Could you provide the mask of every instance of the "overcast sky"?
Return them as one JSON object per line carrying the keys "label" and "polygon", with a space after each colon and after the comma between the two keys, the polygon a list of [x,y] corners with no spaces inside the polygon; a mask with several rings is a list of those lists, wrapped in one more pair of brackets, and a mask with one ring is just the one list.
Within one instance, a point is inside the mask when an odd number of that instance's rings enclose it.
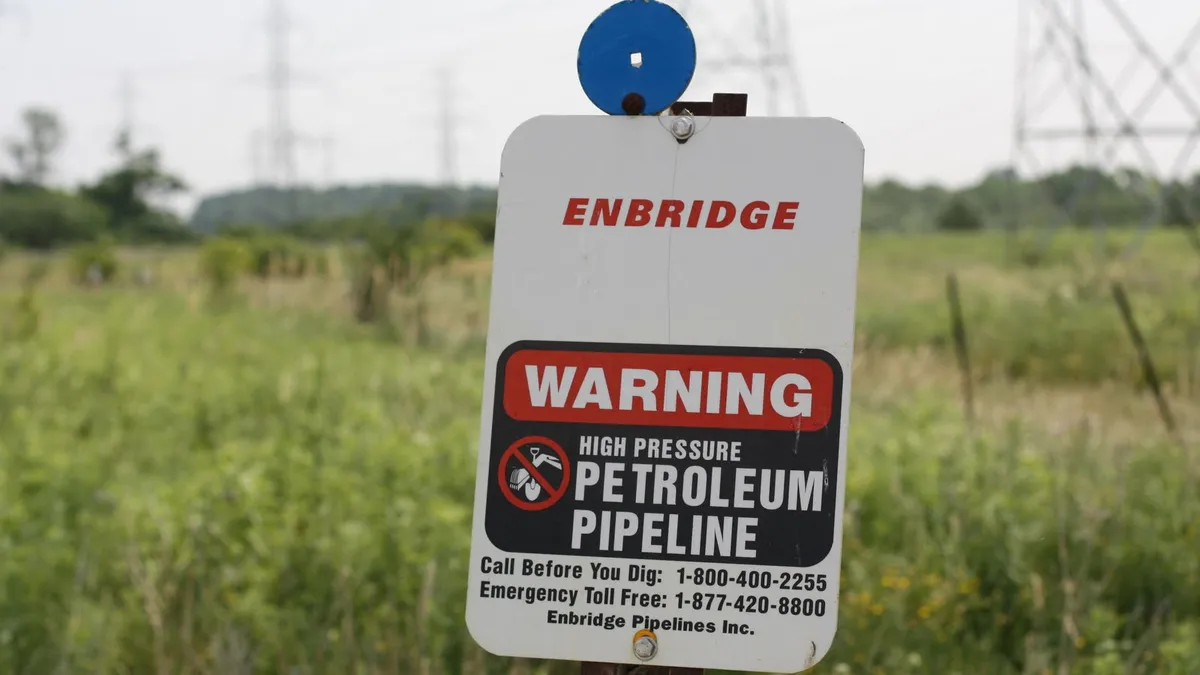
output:
{"label": "overcast sky", "polygon": [[[308,182],[431,181],[439,176],[437,67],[453,65],[460,179],[494,185],[506,135],[523,120],[538,114],[599,114],[581,90],[574,67],[578,43],[586,27],[613,0],[288,0],[296,84],[292,97],[295,126],[313,140],[298,151],[300,177]],[[121,75],[129,73],[139,138],[160,147],[168,164],[188,180],[197,195],[250,184],[256,174],[252,138],[267,122],[267,0],[0,0],[0,136],[12,134],[19,110],[34,103],[55,108],[68,124],[69,137],[57,178],[67,184],[93,177],[111,158],[111,138],[121,118]],[[1016,0],[788,0],[792,42],[809,114],[836,117],[854,126],[867,146],[867,177],[963,184],[1008,161],[1011,152],[1019,12]],[[731,42],[753,49],[750,0],[692,0],[691,18],[702,58],[721,58]],[[1135,53],[1111,21],[1102,26],[1102,0],[1080,0],[1087,8],[1095,61],[1129,110],[1152,84],[1147,66],[1124,81],[1119,74]],[[1164,58],[1169,58],[1200,14],[1187,0],[1123,0],[1123,4]],[[750,92],[752,114],[765,112],[762,88],[746,81],[718,78],[701,67],[687,98],[708,97],[715,89]],[[1199,49],[1183,77],[1200,101]],[[1042,89],[1060,77],[1049,60]],[[1178,122],[1195,124],[1180,108],[1167,108]],[[321,138],[333,141],[322,153]]]}

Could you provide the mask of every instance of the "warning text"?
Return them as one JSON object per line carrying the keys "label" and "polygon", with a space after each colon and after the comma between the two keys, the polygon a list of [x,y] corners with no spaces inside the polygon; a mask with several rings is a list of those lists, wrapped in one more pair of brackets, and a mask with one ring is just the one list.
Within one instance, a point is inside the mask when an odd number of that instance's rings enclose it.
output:
{"label": "warning text", "polygon": [[521,350],[513,354],[506,364],[503,404],[507,413],[516,420],[561,421],[579,423],[799,431],[819,431],[828,424],[832,411],[834,373],[828,364],[819,359],[750,357],[678,354],[669,355],[607,352]]}

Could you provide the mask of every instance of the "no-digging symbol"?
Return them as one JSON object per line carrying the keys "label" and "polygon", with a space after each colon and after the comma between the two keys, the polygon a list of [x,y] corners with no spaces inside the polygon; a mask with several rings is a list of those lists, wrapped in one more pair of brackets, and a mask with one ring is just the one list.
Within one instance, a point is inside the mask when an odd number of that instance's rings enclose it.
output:
{"label": "no-digging symbol", "polygon": [[502,493],[511,504],[524,511],[540,511],[548,508],[558,502],[566,492],[570,477],[570,465],[565,451],[556,443],[548,438],[530,435],[511,444],[500,458],[498,478]]}

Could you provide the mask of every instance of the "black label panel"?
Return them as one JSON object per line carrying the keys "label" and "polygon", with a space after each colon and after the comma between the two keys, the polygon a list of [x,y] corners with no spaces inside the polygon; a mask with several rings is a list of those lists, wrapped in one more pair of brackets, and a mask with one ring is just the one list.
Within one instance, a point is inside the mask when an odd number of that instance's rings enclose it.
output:
{"label": "black label panel", "polygon": [[844,372],[834,356],[820,350],[539,342],[521,342],[508,347],[497,364],[485,526],[489,540],[505,552],[796,567],[814,566],[828,557],[833,545]]}

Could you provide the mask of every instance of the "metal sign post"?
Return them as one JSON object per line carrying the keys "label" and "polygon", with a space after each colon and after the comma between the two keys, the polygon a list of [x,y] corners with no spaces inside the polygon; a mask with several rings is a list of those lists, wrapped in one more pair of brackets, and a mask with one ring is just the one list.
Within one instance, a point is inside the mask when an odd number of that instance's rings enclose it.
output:
{"label": "metal sign post", "polygon": [[493,654],[583,662],[583,675],[649,674],[696,675],[706,668],[766,672],[806,670],[829,652],[836,630],[864,156],[861,141],[847,125],[829,118],[747,118],[745,95],[718,94],[711,102],[679,102],[694,72],[696,54],[691,32],[678,12],[654,0],[622,0],[601,15],[582,38],[579,77],[588,96],[607,116],[539,116],[516,128],[504,148],[500,180],[466,620],[474,640]]}

